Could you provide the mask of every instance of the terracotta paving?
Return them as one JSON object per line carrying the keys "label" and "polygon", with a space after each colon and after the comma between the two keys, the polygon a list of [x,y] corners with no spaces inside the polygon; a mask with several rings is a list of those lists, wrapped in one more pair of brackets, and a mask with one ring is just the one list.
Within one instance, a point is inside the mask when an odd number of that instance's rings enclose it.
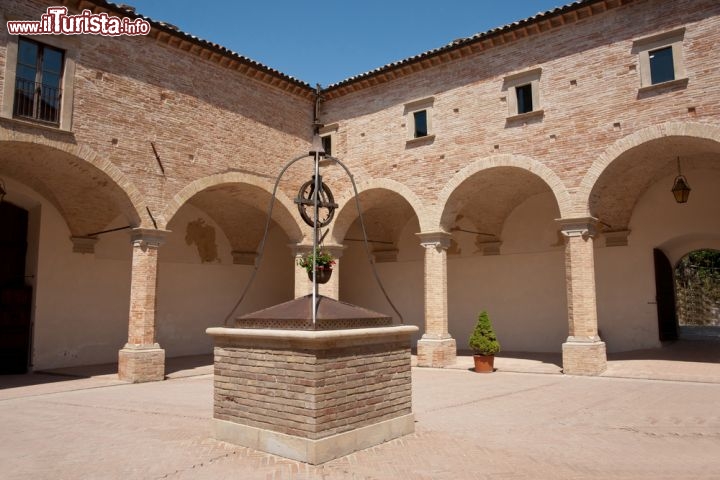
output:
{"label": "terracotta paving", "polygon": [[[416,433],[315,467],[213,440],[210,433],[212,382],[208,358],[169,360],[168,369],[175,376],[164,382],[131,385],[119,382],[107,367],[94,367],[94,374],[83,378],[70,376],[73,371],[0,378],[0,479],[372,479],[692,479],[720,479],[720,364],[715,357],[719,343],[676,347],[676,363],[667,361],[668,352],[636,352],[611,360],[606,377],[573,377],[551,372],[552,358],[498,358],[496,374],[474,374],[464,367],[465,356],[454,369],[413,369],[413,402],[416,421]],[[513,372],[534,366],[539,367],[534,374]],[[645,379],[649,376],[678,376],[682,379]]]}

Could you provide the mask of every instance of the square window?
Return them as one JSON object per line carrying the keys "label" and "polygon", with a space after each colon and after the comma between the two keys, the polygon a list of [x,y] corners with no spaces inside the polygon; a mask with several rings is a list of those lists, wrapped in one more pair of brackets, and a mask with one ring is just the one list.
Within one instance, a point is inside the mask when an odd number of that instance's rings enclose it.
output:
{"label": "square window", "polygon": [[414,138],[424,137],[428,135],[427,112],[426,110],[421,110],[413,113],[414,123]]}
{"label": "square window", "polygon": [[519,114],[531,112],[533,111],[532,88],[531,84],[527,84],[515,88],[517,99],[517,113]]}
{"label": "square window", "polygon": [[62,93],[62,77],[64,61],[64,52],[59,49],[24,38],[19,38],[14,92],[13,115],[17,117],[55,124],[60,124],[60,116]]}
{"label": "square window", "polygon": [[523,71],[506,76],[503,80],[502,90],[507,95],[502,99],[506,100],[508,109],[508,120],[515,120],[517,116],[523,115],[523,120],[530,116],[539,118],[543,116],[540,92],[540,81],[542,72],[542,68],[534,68],[534,69]]}
{"label": "square window", "polygon": [[686,75],[683,54],[683,44],[685,27],[633,41],[632,53],[637,54],[638,64],[638,71],[640,79],[640,92],[661,89],[665,86],[681,86],[687,84],[688,79]]}
{"label": "square window", "polygon": [[650,71],[651,77],[651,84],[655,84],[673,80],[675,79],[673,60],[672,47],[667,47],[649,52]]}

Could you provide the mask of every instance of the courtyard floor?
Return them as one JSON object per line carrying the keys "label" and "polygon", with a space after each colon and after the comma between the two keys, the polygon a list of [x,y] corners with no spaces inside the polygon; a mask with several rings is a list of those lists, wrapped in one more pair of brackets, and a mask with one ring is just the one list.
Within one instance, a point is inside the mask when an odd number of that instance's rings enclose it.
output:
{"label": "courtyard floor", "polygon": [[468,370],[472,358],[461,356],[455,369],[413,368],[413,408],[416,418],[416,433],[315,467],[211,439],[210,425],[212,413],[212,375],[208,356],[168,360],[168,381],[144,384],[125,384],[105,366],[0,378],[0,479],[497,479],[720,479],[720,342],[680,342],[669,351],[653,350],[611,356],[607,372],[601,377],[562,376],[554,355],[513,354],[497,359],[495,374],[475,374]]}

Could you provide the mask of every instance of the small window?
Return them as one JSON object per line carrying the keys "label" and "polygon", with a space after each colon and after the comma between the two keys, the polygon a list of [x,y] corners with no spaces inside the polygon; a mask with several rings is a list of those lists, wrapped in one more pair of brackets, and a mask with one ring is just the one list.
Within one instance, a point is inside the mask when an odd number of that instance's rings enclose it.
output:
{"label": "small window", "polygon": [[23,38],[19,38],[18,43],[18,48],[13,111],[14,116],[55,124],[59,124],[62,93],[62,76],[64,60],[64,52],[56,48]]}
{"label": "small window", "polygon": [[517,113],[519,114],[531,112],[533,111],[532,92],[532,88],[531,84],[527,84],[515,88],[517,99]]}
{"label": "small window", "polygon": [[649,52],[650,69],[651,77],[651,83],[655,84],[673,80],[675,79],[673,60],[672,47],[667,47]]}
{"label": "small window", "polygon": [[632,53],[637,54],[640,80],[640,92],[661,89],[666,86],[679,86],[686,85],[688,80],[686,74],[683,55],[683,44],[685,28],[675,30],[636,40],[633,43]]}
{"label": "small window", "polygon": [[542,117],[543,113],[540,94],[540,80],[542,72],[542,68],[536,68],[506,76],[503,80],[502,91],[507,93],[503,98],[507,103],[508,109],[508,120],[511,121],[522,115],[523,120],[530,116],[535,116]]}
{"label": "small window", "polygon": [[339,127],[339,123],[331,123],[333,124],[328,124],[321,127],[318,132],[321,138],[323,148],[326,156],[332,156],[338,153],[338,149],[339,145],[337,141],[338,140],[337,135]]}
{"label": "small window", "polygon": [[323,149],[325,151],[325,155],[330,156],[332,156],[332,136],[330,135],[325,135],[321,137]]}
{"label": "small window", "polygon": [[404,116],[406,127],[406,141],[418,145],[434,141],[434,136],[432,114],[434,100],[434,96],[421,99],[404,104]]}
{"label": "small window", "polygon": [[426,110],[421,110],[413,113],[414,121],[414,138],[424,137],[428,135],[427,112]]}

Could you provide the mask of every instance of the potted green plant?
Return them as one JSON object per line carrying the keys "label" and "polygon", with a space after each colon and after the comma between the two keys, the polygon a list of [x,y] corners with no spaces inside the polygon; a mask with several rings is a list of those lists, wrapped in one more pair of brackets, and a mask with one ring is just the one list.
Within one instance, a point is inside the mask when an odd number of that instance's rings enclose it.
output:
{"label": "potted green plant", "polygon": [[474,352],[475,372],[493,372],[494,368],[494,355],[500,351],[500,346],[488,315],[486,311],[483,311],[479,314],[477,322],[469,341],[469,346]]}
{"label": "potted green plant", "polygon": [[329,252],[318,249],[307,253],[297,260],[297,265],[303,268],[307,271],[308,277],[312,282],[313,274],[313,270],[315,270],[317,283],[322,284],[327,283],[330,279],[335,261],[333,257]]}

